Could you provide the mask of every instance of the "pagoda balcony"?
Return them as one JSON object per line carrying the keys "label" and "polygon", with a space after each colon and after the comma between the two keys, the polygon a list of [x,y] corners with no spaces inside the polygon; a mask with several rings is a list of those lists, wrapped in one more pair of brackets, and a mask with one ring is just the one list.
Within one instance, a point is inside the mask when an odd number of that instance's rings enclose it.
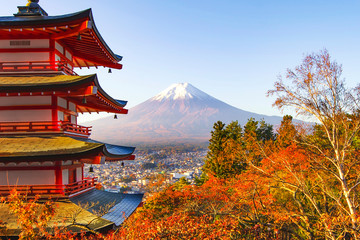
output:
{"label": "pagoda balcony", "polygon": [[31,198],[38,195],[42,198],[57,198],[55,199],[63,198],[67,198],[78,195],[89,190],[94,189],[98,182],[96,177],[92,178],[84,178],[84,180],[64,185],[27,185],[5,186],[0,186],[0,196],[6,196],[10,195],[12,190],[14,189],[20,194]]}
{"label": "pagoda balcony", "polygon": [[0,74],[17,74],[22,73],[27,74],[31,73],[35,74],[44,73],[48,74],[51,73],[60,73],[68,75],[79,75],[74,72],[72,68],[68,67],[69,66],[65,63],[67,62],[59,61],[51,61],[53,62],[47,61],[33,61],[29,62],[0,62]]}
{"label": "pagoda balcony", "polygon": [[69,122],[57,121],[51,121],[47,122],[0,122],[0,135],[19,134],[50,133],[61,133],[67,135],[73,136],[84,137],[88,138],[90,136],[92,127],[86,127],[75,124]]}

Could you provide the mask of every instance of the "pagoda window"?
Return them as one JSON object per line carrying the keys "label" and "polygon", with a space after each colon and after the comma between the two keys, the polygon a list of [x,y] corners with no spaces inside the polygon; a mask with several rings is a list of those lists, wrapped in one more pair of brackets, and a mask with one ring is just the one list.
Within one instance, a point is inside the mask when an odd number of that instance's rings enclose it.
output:
{"label": "pagoda window", "polygon": [[57,42],[55,42],[55,49],[61,53],[63,54],[64,53],[64,49],[62,45]]}
{"label": "pagoda window", "polygon": [[77,124],[77,121],[75,120],[77,120],[76,117],[76,116],[71,115],[70,118],[71,123],[76,124]]}
{"label": "pagoda window", "polygon": [[64,117],[64,112],[60,111],[58,111],[58,121],[64,121],[65,120]]}
{"label": "pagoda window", "polygon": [[76,112],[76,105],[74,103],[70,102],[69,103],[69,110],[75,112]]}
{"label": "pagoda window", "polygon": [[58,107],[59,106],[63,108],[67,109],[67,100],[63,98],[58,97],[58,101],[57,99],[58,103]]}
{"label": "pagoda window", "polygon": [[69,184],[69,170],[67,169],[63,169],[62,172],[62,182],[64,185]]}
{"label": "pagoda window", "polygon": [[10,46],[26,47],[29,46],[30,48],[31,43],[30,45],[31,41],[29,40],[14,40],[10,41]]}
{"label": "pagoda window", "polygon": [[65,55],[67,58],[68,59],[71,61],[72,61],[72,54],[68,51],[66,49],[65,54]]}
{"label": "pagoda window", "polygon": [[77,169],[76,167],[76,181],[78,182],[83,180],[82,177],[82,167],[78,167]]}
{"label": "pagoda window", "polygon": [[57,54],[55,54],[55,61],[57,62],[61,61],[61,57]]}

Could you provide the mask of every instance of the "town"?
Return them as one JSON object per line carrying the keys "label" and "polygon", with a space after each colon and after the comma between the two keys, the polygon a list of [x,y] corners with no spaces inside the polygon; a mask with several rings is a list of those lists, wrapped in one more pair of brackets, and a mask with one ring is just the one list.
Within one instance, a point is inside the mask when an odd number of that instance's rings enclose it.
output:
{"label": "town", "polygon": [[[194,184],[196,177],[200,177],[201,173],[201,169],[204,163],[207,150],[203,149],[186,152],[170,152],[163,150],[161,150],[149,153],[145,151],[136,151],[136,159],[133,161],[128,161],[108,163],[101,165],[86,165],[84,171],[85,177],[97,177],[99,182],[105,190],[110,192],[143,193],[158,191],[169,185],[174,183],[183,177],[186,178],[189,183]],[[90,167],[92,167],[93,172],[90,171]]]}

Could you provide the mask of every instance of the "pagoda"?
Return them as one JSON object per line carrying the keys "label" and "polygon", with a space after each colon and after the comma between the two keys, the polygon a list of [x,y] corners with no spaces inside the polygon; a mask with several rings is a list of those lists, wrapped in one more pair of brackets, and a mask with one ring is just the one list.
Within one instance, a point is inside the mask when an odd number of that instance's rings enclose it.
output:
{"label": "pagoda", "polygon": [[[117,100],[108,95],[101,87],[96,74],[92,75],[80,76],[75,73],[75,68],[106,67],[110,69],[122,69],[122,57],[113,53],[96,28],[91,9],[75,13],[58,16],[49,16],[40,6],[37,0],[29,0],[28,5],[18,7],[18,12],[11,17],[0,17],[0,195],[5,196],[14,188],[30,197],[38,195],[55,199],[66,199],[89,202],[92,196],[102,199],[102,193],[95,189],[97,182],[96,178],[85,178],[84,173],[84,164],[102,164],[115,161],[134,160],[134,148],[107,144],[90,139],[91,127],[78,125],[77,120],[79,113],[94,113],[105,112],[117,114],[127,114],[126,101]],[[131,195],[127,199],[134,206],[126,209],[129,215],[141,202],[142,196]],[[106,193],[107,200],[116,199],[116,209],[121,209],[121,204],[127,196],[110,196]],[[119,225],[122,221],[110,214],[109,219]]]}

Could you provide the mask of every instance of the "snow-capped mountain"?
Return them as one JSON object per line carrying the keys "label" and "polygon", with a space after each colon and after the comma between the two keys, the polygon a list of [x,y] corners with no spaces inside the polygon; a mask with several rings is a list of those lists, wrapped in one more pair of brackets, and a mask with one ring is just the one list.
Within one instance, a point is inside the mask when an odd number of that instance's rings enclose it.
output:
{"label": "snow-capped mountain", "polygon": [[130,109],[128,115],[119,115],[117,120],[110,117],[90,122],[86,125],[93,125],[92,139],[122,144],[135,143],[147,143],[196,142],[200,141],[205,142],[210,138],[210,132],[214,123],[219,120],[228,123],[234,120],[238,120],[241,125],[245,124],[249,118],[253,117],[257,120],[264,119],[267,123],[274,124],[279,124],[281,121],[281,117],[273,116],[266,116],[242,110],[227,104],[207,94],[188,83],[182,83],[178,84],[174,84],[157,95],[142,103]]}
{"label": "snow-capped mountain", "polygon": [[209,99],[213,98],[209,95],[201,91],[190,84],[188,83],[181,83],[177,84],[172,84],[171,86],[149,100],[161,101],[172,100],[191,99],[196,98],[205,100]]}

